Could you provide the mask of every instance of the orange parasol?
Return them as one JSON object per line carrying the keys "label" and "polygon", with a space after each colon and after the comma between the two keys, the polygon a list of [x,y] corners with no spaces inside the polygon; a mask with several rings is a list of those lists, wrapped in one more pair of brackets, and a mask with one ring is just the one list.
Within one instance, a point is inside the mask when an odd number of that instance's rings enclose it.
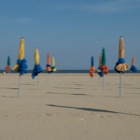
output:
{"label": "orange parasol", "polygon": [[47,61],[46,70],[49,74],[51,71],[51,58],[49,52],[47,55]]}

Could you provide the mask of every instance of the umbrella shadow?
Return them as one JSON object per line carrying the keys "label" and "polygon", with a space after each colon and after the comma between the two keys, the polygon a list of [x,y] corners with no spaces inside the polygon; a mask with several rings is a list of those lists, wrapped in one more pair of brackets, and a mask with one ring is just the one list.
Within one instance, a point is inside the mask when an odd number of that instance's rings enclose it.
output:
{"label": "umbrella shadow", "polygon": [[85,84],[77,84],[71,83],[73,84],[66,84],[68,85],[72,85],[79,86],[83,86]]}
{"label": "umbrella shadow", "polygon": [[9,89],[17,90],[19,88],[6,88]]}
{"label": "umbrella shadow", "polygon": [[113,96],[107,95],[101,95],[101,97],[105,97],[109,98],[107,97],[112,98],[118,98],[120,97],[116,96],[111,95]]}
{"label": "umbrella shadow", "polygon": [[20,84],[23,85],[28,85],[26,86],[30,85],[28,86],[33,85],[37,85],[35,84]]}
{"label": "umbrella shadow", "polygon": [[19,88],[15,88],[5,87],[1,87],[1,89],[6,89],[17,90]]}
{"label": "umbrella shadow", "polygon": [[47,92],[47,94],[55,94],[55,95],[59,94],[70,95],[83,96],[87,96],[89,94],[85,94],[75,93],[70,94],[68,93],[57,93],[51,92]]}
{"label": "umbrella shadow", "polygon": [[82,89],[84,88],[74,87],[53,87],[55,88],[68,89]]}
{"label": "umbrella shadow", "polygon": [[80,95],[84,96],[87,96],[89,94],[78,94],[74,93],[76,94],[68,94],[70,95],[82,96]]}
{"label": "umbrella shadow", "polygon": [[101,109],[91,108],[77,107],[63,106],[51,104],[46,104],[47,106],[54,107],[63,108],[72,109],[81,110],[95,112],[108,113],[119,114],[126,115],[139,116],[140,118],[140,115],[136,114],[127,113],[119,112],[108,110]]}
{"label": "umbrella shadow", "polygon": [[8,96],[4,95],[0,97],[7,98],[18,98],[14,96],[10,96],[6,95]]}
{"label": "umbrella shadow", "polygon": [[135,89],[139,90],[140,88],[138,87],[124,87],[122,88],[131,89]]}
{"label": "umbrella shadow", "polygon": [[130,93],[130,92],[127,94],[138,94],[139,96],[140,93]]}
{"label": "umbrella shadow", "polygon": [[54,95],[61,94],[65,94],[66,96],[66,93],[60,93],[50,92],[46,92],[46,94],[56,94]]}

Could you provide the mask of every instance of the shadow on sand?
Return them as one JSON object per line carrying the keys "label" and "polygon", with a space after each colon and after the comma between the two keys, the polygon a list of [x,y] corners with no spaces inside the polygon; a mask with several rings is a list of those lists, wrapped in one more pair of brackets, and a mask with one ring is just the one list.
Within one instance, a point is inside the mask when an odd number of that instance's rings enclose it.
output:
{"label": "shadow on sand", "polygon": [[71,93],[57,93],[51,92],[47,92],[47,94],[53,94],[51,95],[55,94],[58,95],[56,94],[60,95],[58,94],[70,95],[83,96],[87,96],[89,94],[85,94],[75,93],[69,94]]}
{"label": "shadow on sand", "polygon": [[108,113],[119,114],[126,115],[139,116],[140,118],[140,115],[136,114],[126,113],[113,111],[101,109],[89,108],[77,107],[63,106],[50,104],[46,104],[47,106],[54,107],[63,108],[74,109],[88,111],[95,112]]}

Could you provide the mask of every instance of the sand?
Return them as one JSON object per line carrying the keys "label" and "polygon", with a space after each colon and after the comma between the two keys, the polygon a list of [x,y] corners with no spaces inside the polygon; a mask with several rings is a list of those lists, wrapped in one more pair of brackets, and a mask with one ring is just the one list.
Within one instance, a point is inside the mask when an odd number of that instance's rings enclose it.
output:
{"label": "sand", "polygon": [[31,75],[27,74],[21,77],[21,95],[22,96],[18,97],[18,74],[12,74],[2,75],[1,73],[0,78],[0,140],[139,140],[140,138],[140,74],[123,74],[122,96],[120,99],[119,94],[119,74],[109,74],[104,77],[104,88],[102,84],[102,78],[97,75],[91,79],[88,74],[41,74],[33,80],[31,79]]}

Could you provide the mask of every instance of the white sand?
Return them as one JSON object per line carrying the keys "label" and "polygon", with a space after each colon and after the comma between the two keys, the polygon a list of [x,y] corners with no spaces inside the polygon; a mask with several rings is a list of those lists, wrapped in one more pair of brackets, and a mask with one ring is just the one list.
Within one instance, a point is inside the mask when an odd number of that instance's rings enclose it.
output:
{"label": "white sand", "polygon": [[33,81],[31,78],[31,75],[27,74],[21,77],[21,97],[19,98],[17,97],[18,93],[18,74],[10,74],[5,76],[1,74],[0,77],[0,140],[140,140],[140,74],[123,74],[123,83],[122,96],[123,97],[119,98],[119,74],[109,74],[104,77],[104,90],[102,87],[102,79],[97,75],[91,79],[88,74],[40,74],[39,79],[39,85],[36,77]]}

